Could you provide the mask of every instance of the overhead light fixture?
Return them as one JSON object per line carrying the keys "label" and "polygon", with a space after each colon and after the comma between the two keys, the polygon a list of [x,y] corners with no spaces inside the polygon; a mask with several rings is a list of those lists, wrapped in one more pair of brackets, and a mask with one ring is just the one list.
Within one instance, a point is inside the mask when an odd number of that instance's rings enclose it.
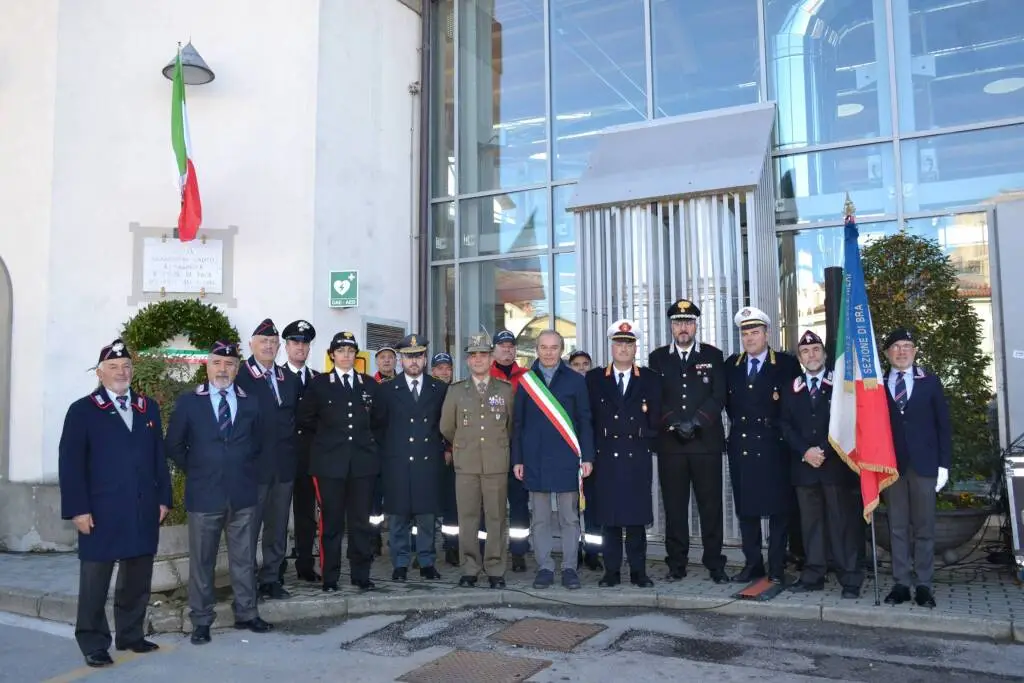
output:
{"label": "overhead light fixture", "polygon": [[864,106],[858,103],[846,103],[838,105],[837,109],[837,115],[839,118],[853,116],[860,113],[864,110]]}
{"label": "overhead light fixture", "polygon": [[[214,81],[215,75],[190,42],[181,49],[182,75],[185,85],[201,85]],[[176,55],[162,70],[163,75],[169,80],[173,80],[176,59]]]}
{"label": "overhead light fixture", "polygon": [[985,93],[993,95],[998,95],[1011,93],[1024,88],[1024,77],[1009,77],[992,81],[985,85],[983,89]]}

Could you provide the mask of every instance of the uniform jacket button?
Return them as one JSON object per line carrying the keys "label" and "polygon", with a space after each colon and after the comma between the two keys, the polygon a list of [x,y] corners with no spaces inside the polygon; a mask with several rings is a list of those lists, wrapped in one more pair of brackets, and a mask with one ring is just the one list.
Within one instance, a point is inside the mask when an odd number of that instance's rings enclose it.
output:
{"label": "uniform jacket button", "polygon": [[414,442],[414,437],[410,437],[409,440],[410,442]]}

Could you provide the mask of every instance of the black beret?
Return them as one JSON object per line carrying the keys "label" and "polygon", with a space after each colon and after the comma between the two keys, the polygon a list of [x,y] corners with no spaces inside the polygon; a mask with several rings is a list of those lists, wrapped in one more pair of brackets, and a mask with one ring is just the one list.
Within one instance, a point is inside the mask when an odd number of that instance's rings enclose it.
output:
{"label": "black beret", "polygon": [[220,356],[238,358],[240,357],[240,352],[239,345],[234,342],[226,340],[217,340],[212,346],[210,350],[210,354]]}
{"label": "black beret", "polygon": [[253,336],[271,336],[275,337],[279,336],[276,326],[270,318],[266,318],[257,326],[252,335]]}
{"label": "black beret", "polygon": [[97,365],[107,360],[122,358],[131,358],[127,348],[121,339],[117,339],[102,348],[99,354],[99,359]]}
{"label": "black beret", "polygon": [[883,348],[887,350],[889,348],[894,344],[901,341],[908,341],[914,343],[915,340],[910,330],[900,327],[891,331],[886,337],[884,341]]}
{"label": "black beret", "polygon": [[823,345],[821,337],[811,330],[806,330],[799,340],[798,346],[806,346],[818,344]]}

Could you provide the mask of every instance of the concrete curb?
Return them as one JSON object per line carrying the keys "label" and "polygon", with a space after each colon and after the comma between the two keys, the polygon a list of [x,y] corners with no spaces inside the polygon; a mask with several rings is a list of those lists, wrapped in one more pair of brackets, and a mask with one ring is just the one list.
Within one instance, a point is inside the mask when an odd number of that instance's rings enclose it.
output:
{"label": "concrete curb", "polygon": [[[789,602],[763,602],[660,593],[656,591],[617,589],[606,590],[586,589],[571,592],[560,590],[455,589],[397,594],[375,593],[292,598],[284,601],[268,601],[260,604],[261,616],[271,623],[285,623],[310,619],[341,618],[352,615],[400,613],[411,611],[441,611],[469,607],[563,605],[586,607],[646,607],[677,611],[704,611],[736,616],[764,618],[788,618],[960,636],[985,637],[1024,643],[1024,624],[1008,619],[990,619],[886,607],[853,607],[801,604]],[[76,617],[77,597],[72,595],[0,588],[0,611],[73,625]],[[153,633],[189,633],[188,608],[156,604],[149,609],[149,631]],[[231,605],[223,602],[216,607],[216,625],[221,627],[233,624]],[[108,618],[112,619],[112,606],[108,604]]]}

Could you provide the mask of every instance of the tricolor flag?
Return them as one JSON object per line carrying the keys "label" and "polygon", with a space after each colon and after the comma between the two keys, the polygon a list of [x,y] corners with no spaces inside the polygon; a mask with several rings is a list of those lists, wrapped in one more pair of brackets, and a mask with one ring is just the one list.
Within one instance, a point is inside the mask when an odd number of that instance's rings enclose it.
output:
{"label": "tricolor flag", "polygon": [[171,128],[172,144],[176,160],[181,206],[178,222],[178,234],[181,241],[186,242],[195,238],[202,221],[202,211],[199,191],[195,168],[191,156],[191,151],[185,93],[180,47],[175,62],[172,93]]}
{"label": "tricolor flag", "polygon": [[850,468],[860,476],[864,518],[867,522],[879,501],[880,492],[899,479],[890,425],[886,392],[868,302],[858,242],[858,231],[851,207],[847,212],[844,241],[844,280],[838,324],[834,376],[835,380],[830,409],[829,441]]}

